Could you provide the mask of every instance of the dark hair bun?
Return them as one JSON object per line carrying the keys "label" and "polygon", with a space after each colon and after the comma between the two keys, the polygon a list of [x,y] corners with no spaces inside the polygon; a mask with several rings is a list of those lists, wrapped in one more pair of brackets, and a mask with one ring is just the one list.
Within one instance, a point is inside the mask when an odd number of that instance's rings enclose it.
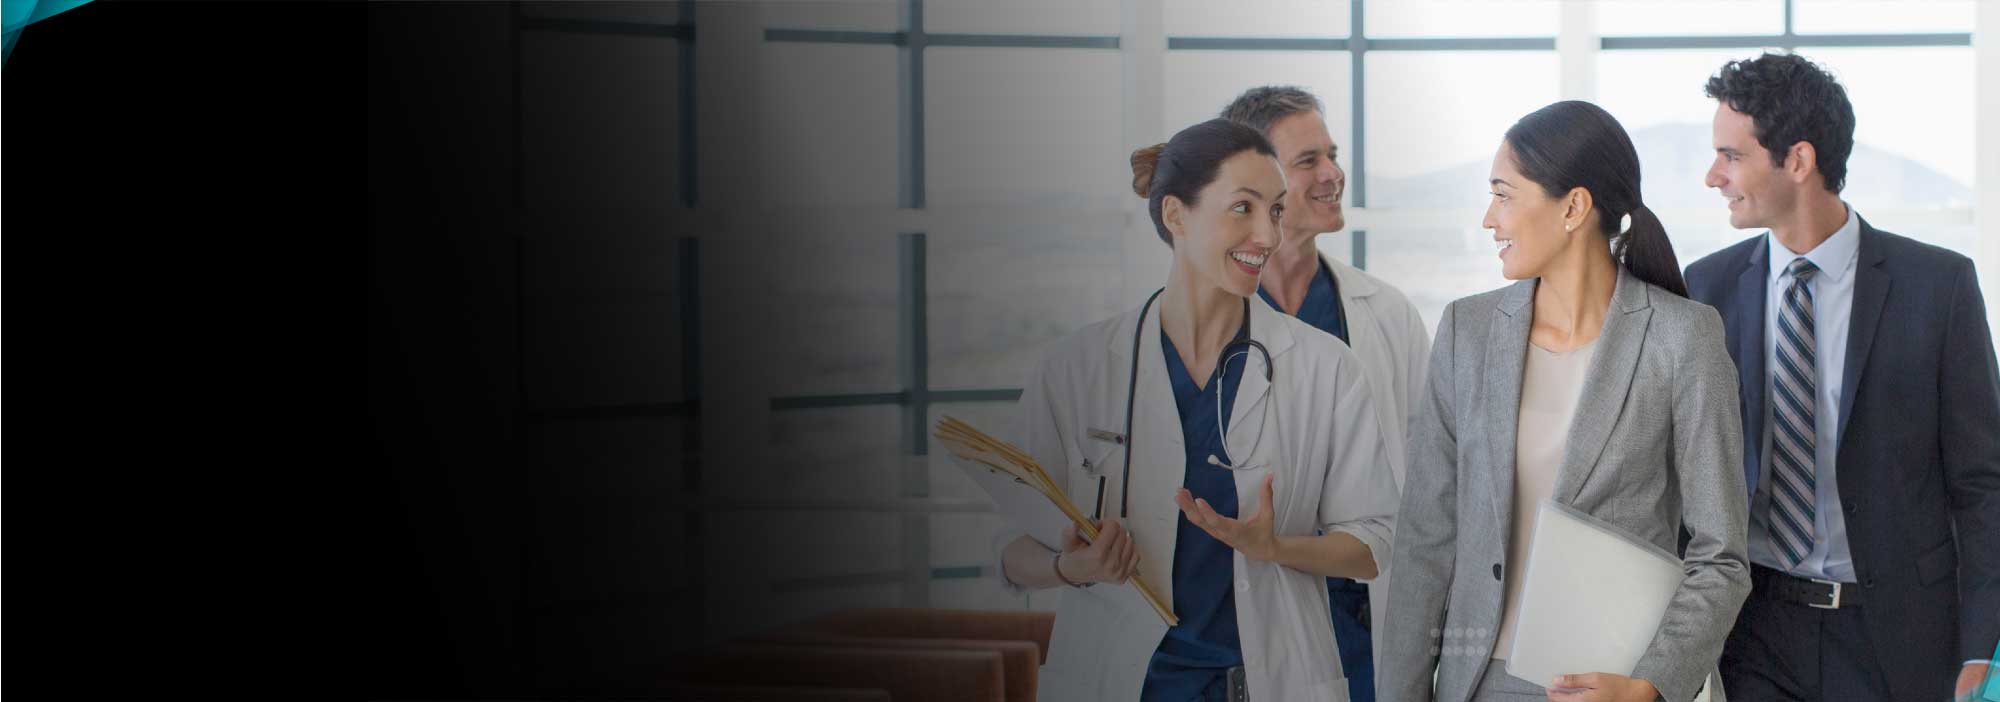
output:
{"label": "dark hair bun", "polygon": [[1136,150],[1132,153],[1130,161],[1133,174],[1132,187],[1136,195],[1142,198],[1150,198],[1152,183],[1159,159],[1166,147],[1165,142]]}

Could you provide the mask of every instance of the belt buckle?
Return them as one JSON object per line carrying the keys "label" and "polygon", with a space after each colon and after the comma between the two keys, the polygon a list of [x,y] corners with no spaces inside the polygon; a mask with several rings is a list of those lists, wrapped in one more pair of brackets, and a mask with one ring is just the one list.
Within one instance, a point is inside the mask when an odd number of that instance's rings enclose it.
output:
{"label": "belt buckle", "polygon": [[1236,666],[1228,669],[1226,677],[1228,688],[1226,696],[1229,702],[1248,702],[1247,681],[1247,674],[1244,666]]}
{"label": "belt buckle", "polygon": [[1810,581],[1831,586],[1831,599],[1829,604],[1808,603],[1808,606],[1815,608],[1833,610],[1839,609],[1841,605],[1842,583],[1836,581],[1813,578],[1809,578]]}

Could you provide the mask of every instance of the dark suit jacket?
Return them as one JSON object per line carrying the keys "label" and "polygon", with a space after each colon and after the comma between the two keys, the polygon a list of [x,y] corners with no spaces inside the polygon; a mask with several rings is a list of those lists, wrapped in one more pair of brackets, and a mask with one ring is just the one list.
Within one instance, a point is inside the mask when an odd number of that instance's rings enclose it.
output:
{"label": "dark suit jacket", "polygon": [[[2000,635],[2000,378],[1984,305],[1972,262],[1965,256],[1873,228],[1862,220],[1839,417],[1844,429],[1837,451],[1838,483],[1857,581],[1865,602],[1859,609],[1894,700],[1948,699],[1957,669],[1964,660],[1989,658]],[[1685,271],[1691,298],[1717,307],[1724,319],[1729,351],[1738,368],[1747,485],[1758,485],[1766,398],[1764,342],[1768,270],[1766,237],[1759,235],[1696,262]]]}

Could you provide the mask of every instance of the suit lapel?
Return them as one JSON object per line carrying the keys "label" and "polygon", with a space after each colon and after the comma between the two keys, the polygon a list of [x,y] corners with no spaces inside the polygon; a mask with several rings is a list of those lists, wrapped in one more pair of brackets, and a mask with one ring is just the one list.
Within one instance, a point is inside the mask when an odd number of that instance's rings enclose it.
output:
{"label": "suit lapel", "polygon": [[1740,272],[1730,300],[1726,302],[1722,311],[1728,316],[1727,337],[1733,341],[1731,350],[1738,369],[1744,443],[1744,469],[1748,488],[1753,494],[1758,486],[1765,413],[1765,341],[1769,270],[1767,261],[1769,242],[1760,238],[1750,252]]}
{"label": "suit lapel", "polygon": [[1859,377],[1867,361],[1891,284],[1891,277],[1880,266],[1885,259],[1876,243],[1879,233],[1861,219],[1857,256],[1856,277],[1851,310],[1838,418],[1840,437],[1847,437],[1846,428],[1859,384]]}
{"label": "suit lapel", "polygon": [[1525,365],[1527,341],[1532,321],[1531,302],[1536,283],[1533,279],[1516,283],[1501,298],[1488,333],[1484,362],[1486,382],[1483,395],[1487,398],[1485,415],[1490,455],[1494,457],[1490,495],[1498,522],[1494,526],[1500,536],[1501,551],[1505,553],[1511,531],[1517,430],[1522,379]]}
{"label": "suit lapel", "polygon": [[1647,286],[1620,265],[1612,300],[1584,381],[1553,492],[1556,499],[1563,504],[1573,504],[1595,467],[1615,427],[1629,391],[1644,344],[1651,313]]}

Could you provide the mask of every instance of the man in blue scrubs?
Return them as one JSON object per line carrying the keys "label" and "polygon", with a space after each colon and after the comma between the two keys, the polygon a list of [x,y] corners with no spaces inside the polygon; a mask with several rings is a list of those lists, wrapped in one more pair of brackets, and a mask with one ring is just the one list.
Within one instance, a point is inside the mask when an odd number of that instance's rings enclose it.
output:
{"label": "man in blue scrubs", "polygon": [[[1321,100],[1296,86],[1264,86],[1245,91],[1223,111],[1222,117],[1258,129],[1273,143],[1288,184],[1280,230],[1285,240],[1272,254],[1261,277],[1260,297],[1275,309],[1294,316],[1350,345],[1360,360],[1373,393],[1398,491],[1403,475],[1404,432],[1424,383],[1430,344],[1428,329],[1407,297],[1392,286],[1349,265],[1320,255],[1315,240],[1319,234],[1339,231],[1345,224],[1342,203],[1346,175],[1337,162],[1338,149],[1325,123]],[[1374,701],[1373,619],[1381,614],[1384,593],[1347,578],[1328,578],[1333,630],[1352,701]]]}
{"label": "man in blue scrubs", "polygon": [[[1174,611],[1180,615],[1179,625],[1170,628],[1151,659],[1141,699],[1150,702],[1227,701],[1229,669],[1243,665],[1233,589],[1233,550],[1181,515],[1178,520],[1172,568]],[[1249,357],[1224,355],[1214,372],[1198,386],[1164,329],[1159,336],[1183,431],[1186,454],[1183,487],[1224,516],[1236,518],[1240,507],[1231,470],[1208,463],[1210,454],[1229,462],[1218,421],[1218,401],[1221,417],[1230,417],[1237,388]],[[1249,339],[1248,308],[1236,339]]]}

